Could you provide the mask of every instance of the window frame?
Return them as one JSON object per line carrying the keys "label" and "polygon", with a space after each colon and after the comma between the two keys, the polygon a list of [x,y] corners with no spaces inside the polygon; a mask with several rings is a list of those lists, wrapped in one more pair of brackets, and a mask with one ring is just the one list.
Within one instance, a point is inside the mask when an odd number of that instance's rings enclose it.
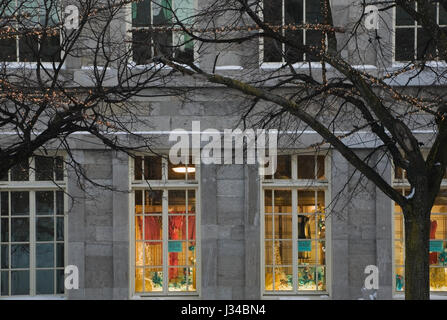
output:
{"label": "window frame", "polygon": [[[192,180],[178,180],[168,179],[168,160],[163,154],[162,159],[162,180],[144,180],[144,173],[141,180],[135,180],[135,162],[133,157],[129,155],[129,187],[131,191],[129,194],[129,257],[129,264],[130,268],[129,273],[129,295],[130,299],[141,298],[145,299],[156,298],[178,298],[193,299],[201,297],[201,212],[200,192],[201,188],[200,169],[200,163],[195,164],[195,178]],[[162,240],[163,246],[163,291],[159,292],[136,292],[135,287],[135,277],[136,261],[135,252],[136,248],[135,215],[135,190],[163,190],[162,208],[163,234]],[[167,222],[169,217],[168,210],[168,204],[167,193],[171,190],[195,190],[195,202],[196,206],[195,210],[195,220],[196,228],[195,232],[196,252],[196,291],[169,291],[168,276],[168,259],[169,253],[167,249],[168,238],[167,231],[168,226]],[[161,156],[156,154],[149,154],[139,153],[134,156]]]}
{"label": "window frame", "polygon": [[[403,290],[396,290],[396,268],[405,268],[405,227],[403,217],[403,213],[399,213],[395,211],[395,201],[391,201],[391,231],[392,235],[391,239],[392,253],[392,292],[393,296],[397,296],[404,295],[405,291]],[[391,172],[391,179],[392,185],[395,189],[403,192],[408,189],[409,190],[411,189],[411,185],[405,177],[404,169],[401,172],[401,177],[397,179],[395,175],[396,169],[393,165]],[[403,245],[403,266],[396,264],[396,241],[401,241]],[[402,216],[402,232],[403,234],[402,239],[396,239],[396,226],[395,219],[397,215]],[[430,290],[430,295],[447,296],[447,291],[435,291]],[[445,176],[441,183],[440,190],[444,190],[447,191],[447,177]],[[434,268],[442,268],[447,269],[447,265],[445,266],[429,266],[429,269]],[[438,215],[447,216],[447,212],[443,213],[434,213],[434,215]],[[444,242],[447,239],[443,239]]]}
{"label": "window frame", "polygon": [[[283,155],[291,155],[291,179],[261,179],[260,186],[260,256],[261,274],[260,289],[261,297],[267,299],[276,297],[295,296],[293,297],[308,296],[329,296],[333,293],[331,285],[332,281],[331,216],[327,208],[330,207],[331,199],[331,168],[331,154],[328,150],[324,152],[310,153],[284,153]],[[266,267],[265,260],[265,202],[264,200],[265,190],[290,190],[292,195],[292,254],[293,290],[289,291],[269,291],[265,289],[265,271]],[[325,270],[326,290],[298,290],[298,231],[297,226],[298,210],[298,200],[297,202],[298,191],[324,191],[326,208],[325,213],[325,243],[326,247],[325,256]],[[298,179],[298,155],[319,155],[324,156],[325,179],[321,180]],[[314,168],[317,169],[317,161]]]}
{"label": "window frame", "polygon": [[[132,46],[133,38],[132,40],[133,30],[149,29],[151,27],[133,27],[132,8],[132,3],[128,3],[126,7],[125,18],[126,16],[125,23],[126,31],[126,35],[130,35],[130,40],[127,45],[127,50],[132,53],[129,60],[129,67],[143,68],[146,67],[156,67],[159,65],[156,63],[148,63],[138,64],[134,61],[133,56],[133,50]],[[198,50],[197,46],[193,40],[193,63],[197,66],[197,59],[199,58],[197,49]],[[153,23],[153,0],[149,0],[151,1],[151,15],[150,19]],[[198,0],[193,0],[194,10],[197,10],[198,6]],[[151,53],[153,57],[153,40],[151,39]],[[172,67],[164,66],[163,69],[172,69]],[[177,0],[173,0],[173,8],[175,11],[175,1]],[[174,40],[174,35],[175,31],[171,31]],[[184,67],[188,67],[187,65],[183,65]]]}
{"label": "window frame", "polygon": [[[38,64],[47,69],[52,68],[54,63],[54,67],[59,67],[61,62],[59,61],[20,61],[20,39],[19,35],[15,35],[16,55],[16,61],[6,61],[0,60],[0,65],[3,64],[12,69],[19,68],[37,69]],[[63,36],[62,32],[62,28],[60,25],[59,30],[59,38],[60,58],[62,58],[64,51],[62,46]],[[62,2],[59,1],[58,5],[59,9],[56,13],[58,16],[58,18],[61,22],[63,19],[63,13]],[[41,43],[39,40],[41,37],[37,36],[38,41],[37,42],[37,48],[41,47]],[[17,7],[18,0],[13,0]],[[63,67],[65,66],[65,62],[62,66]]]}
{"label": "window frame", "polygon": [[[29,294],[25,295],[11,295],[11,277],[10,273],[13,269],[10,266],[7,270],[9,273],[9,295],[5,296],[0,296],[0,300],[27,298],[66,299],[69,291],[64,288],[64,293],[46,294],[36,294],[37,281],[36,271],[39,269],[49,269],[53,270],[64,269],[64,283],[65,281],[65,270],[68,260],[68,223],[67,170],[66,165],[63,161],[63,170],[64,180],[52,180],[37,181],[35,176],[35,156],[55,157],[60,155],[64,160],[66,156],[59,154],[35,154],[29,161],[29,179],[26,181],[0,181],[0,192],[18,192],[23,191],[29,193],[29,240],[25,243],[29,243],[30,252],[29,257],[29,267],[24,269],[29,270]],[[53,192],[60,191],[64,192],[63,198],[64,208],[63,216],[64,226],[64,241],[59,241],[55,238],[51,241],[37,241],[36,234],[36,228],[38,216],[36,210],[36,192],[41,191],[51,191]],[[51,267],[36,267],[36,247],[38,242],[59,243],[63,242],[64,246],[64,267],[57,267],[56,262],[56,254],[54,257],[55,266]],[[9,210],[11,210],[11,197],[9,197]],[[9,232],[9,239],[11,239],[12,231],[10,227]],[[54,219],[63,215],[58,215],[54,212]],[[7,243],[10,247],[14,242],[8,241]],[[8,174],[8,179],[10,179],[11,174],[9,169]],[[9,220],[14,216],[8,215]],[[56,289],[57,284],[56,282],[53,284]]]}
{"label": "window frame", "polygon": [[[264,62],[264,37],[259,37],[259,44],[258,48],[259,52],[259,65],[261,69],[279,69],[285,65],[284,55],[281,56],[281,61],[273,62]],[[310,68],[322,68],[321,62],[317,61],[307,61],[306,53],[303,53],[303,61],[296,62],[292,64],[292,67],[296,69],[312,67]],[[282,7],[282,25],[286,24],[285,23],[285,0],[280,0]],[[306,25],[306,2],[311,0],[303,0],[303,21]],[[258,15],[263,21],[264,17],[263,13],[264,5],[264,0],[261,3],[260,10]],[[303,29],[303,44],[306,44],[306,37],[307,29]],[[325,34],[325,38],[326,48],[327,48],[328,41],[327,34]],[[282,51],[285,52],[285,44],[281,43]],[[284,35],[285,30],[282,28],[282,34]],[[262,28],[259,32],[263,32]]]}
{"label": "window frame", "polygon": [[[397,8],[398,7],[394,6],[392,14],[393,25],[392,44],[392,62],[393,66],[402,67],[407,65],[412,62],[408,60],[396,60],[396,39],[397,29],[410,29],[414,31],[414,46],[413,61],[417,61],[418,37],[418,30],[423,29],[415,20],[413,25],[405,25],[397,26]],[[447,64],[437,58],[433,60],[426,60],[426,63],[430,64],[434,64],[434,66],[440,66],[447,67]],[[441,25],[439,24],[440,20],[440,3],[435,3],[437,7],[436,8],[436,15],[437,23],[440,28],[447,28],[447,24]],[[417,4],[415,1],[415,7],[417,11]],[[434,49],[438,52],[438,47]]]}

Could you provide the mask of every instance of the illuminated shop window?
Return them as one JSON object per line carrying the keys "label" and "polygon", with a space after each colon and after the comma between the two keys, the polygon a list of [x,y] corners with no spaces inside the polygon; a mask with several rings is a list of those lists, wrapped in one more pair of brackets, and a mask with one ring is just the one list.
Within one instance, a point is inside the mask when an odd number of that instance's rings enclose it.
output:
{"label": "illuminated shop window", "polygon": [[64,295],[65,239],[65,215],[66,205],[63,157],[42,157],[38,156],[31,159],[29,163],[17,165],[9,171],[7,176],[0,179],[0,296]]}
{"label": "illuminated shop window", "polygon": [[[447,189],[441,189],[435,202],[431,212],[430,247],[429,259],[430,267],[430,291],[447,291]],[[396,291],[404,291],[405,287],[405,246],[404,221],[401,207],[395,204],[394,209],[394,262],[395,268],[395,287]],[[408,189],[401,189],[403,195],[409,196],[410,190]]]}
{"label": "illuminated shop window", "polygon": [[[321,50],[324,37],[324,33],[318,30],[303,29],[291,30],[295,27],[279,28],[282,26],[293,26],[307,24],[319,24],[323,22],[323,18],[320,7],[320,1],[308,0],[263,0],[263,13],[264,21],[279,31],[276,31],[289,39],[294,39],[301,44],[313,46]],[[310,55],[298,50],[294,47],[290,47],[273,39],[268,37],[264,37],[263,42],[263,62],[286,62],[293,63],[305,61],[318,61],[315,56]]]}
{"label": "illuminated shop window", "polygon": [[[438,195],[432,208],[431,215],[430,242],[429,252],[430,274],[430,291],[443,291],[447,292],[447,182],[447,171],[446,173]],[[395,290],[402,293],[405,289],[405,236],[403,212],[400,206],[394,203],[394,263],[395,285]],[[396,168],[394,174],[394,187],[407,197],[410,193],[410,186],[406,177],[406,172],[400,168]]]}
{"label": "illuminated shop window", "polygon": [[264,294],[327,292],[326,237],[326,199],[328,183],[326,179],[325,156],[293,156],[287,155],[278,157],[278,165],[277,178],[265,177],[263,184],[263,250],[264,259],[263,266]]}
{"label": "illuminated shop window", "polygon": [[[394,53],[395,61],[410,61],[426,59],[427,60],[436,60],[438,55],[434,39],[430,35],[430,33],[423,29],[421,25],[416,22],[407,12],[398,6],[395,9],[395,14]],[[439,3],[432,3],[430,15],[434,22],[444,29],[447,27],[447,13]],[[416,11],[418,10],[416,0],[413,4]]]}
{"label": "illuminated shop window", "polygon": [[135,158],[133,174],[134,224],[134,241],[135,247],[133,260],[134,264],[134,292],[139,295],[155,295],[198,294],[198,245],[196,238],[198,227],[198,184],[196,180],[196,165],[171,165],[167,159],[155,156],[140,156]]}
{"label": "illuminated shop window", "polygon": [[[182,27],[177,23],[177,19],[185,26],[191,25],[195,6],[195,0],[142,0],[137,2],[132,2],[132,31],[133,61],[139,65],[150,63],[152,58],[156,56],[172,56],[181,61],[186,62],[193,62],[194,58],[194,43],[188,34],[178,30]],[[154,31],[150,28],[160,28]],[[159,29],[165,27],[165,30]],[[172,13],[175,12],[175,17]]]}

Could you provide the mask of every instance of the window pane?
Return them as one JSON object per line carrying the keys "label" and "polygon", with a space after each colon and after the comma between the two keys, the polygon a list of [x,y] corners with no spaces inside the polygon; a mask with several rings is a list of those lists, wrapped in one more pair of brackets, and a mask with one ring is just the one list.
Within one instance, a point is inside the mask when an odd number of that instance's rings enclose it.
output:
{"label": "window pane", "polygon": [[415,50],[414,43],[415,36],[414,35],[414,29],[406,28],[401,29],[396,29],[395,40],[395,61],[410,61],[414,60],[414,54]]}
{"label": "window pane", "polygon": [[321,1],[306,1],[306,23],[314,24],[318,24],[323,22],[324,21],[323,16],[321,12],[320,5]]}
{"label": "window pane", "polygon": [[[136,156],[134,160],[134,180],[142,180],[142,157],[140,156]],[[133,2],[132,4],[134,4]]]}
{"label": "window pane", "polygon": [[29,192],[23,191],[25,192],[11,192],[11,215],[29,215]]}
{"label": "window pane", "polygon": [[53,215],[54,213],[54,195],[53,191],[36,191],[36,214],[39,215]]}
{"label": "window pane", "polygon": [[268,265],[273,265],[274,263],[274,250],[273,241],[267,241],[269,240],[265,241],[265,264]]}
{"label": "window pane", "polygon": [[188,213],[193,214],[195,214],[196,210],[196,205],[195,190],[187,190],[188,196]]}
{"label": "window pane", "polygon": [[161,157],[153,156],[148,156],[144,158],[144,179],[149,180],[161,180],[162,178],[162,159]]}
{"label": "window pane", "polygon": [[151,33],[146,30],[138,30],[140,31],[132,30],[132,48],[133,60],[137,65],[141,65],[149,63],[152,57]]}
{"label": "window pane", "polygon": [[440,4],[439,7],[439,24],[442,25],[447,25],[447,12],[444,8],[442,4]]}
{"label": "window pane", "polygon": [[446,291],[447,289],[447,268],[430,268],[430,290],[433,291]]}
{"label": "window pane", "polygon": [[9,214],[9,193],[7,192],[1,192],[0,195],[0,215],[3,216],[8,216]]}
{"label": "window pane", "polygon": [[41,40],[41,47],[40,58],[42,62],[60,62],[61,60],[61,50],[60,35],[58,31],[57,33],[46,36],[46,38]]}
{"label": "window pane", "polygon": [[434,213],[447,213],[447,190],[445,189],[441,189],[438,194],[438,195],[435,200],[434,204],[431,211],[432,215]]}
{"label": "window pane", "polygon": [[395,264],[399,266],[400,264],[400,266],[404,265],[404,246],[403,241],[395,241],[395,252],[394,250],[395,258]]}
{"label": "window pane", "polygon": [[273,239],[273,223],[272,219],[273,217],[272,215],[268,215],[266,214],[264,218],[265,239]]}
{"label": "window pane", "polygon": [[36,273],[36,294],[54,294],[54,270],[37,270]]}
{"label": "window pane", "polygon": [[142,214],[143,212],[143,191],[141,190],[135,190],[135,214]]}
{"label": "window pane", "polygon": [[169,278],[168,291],[195,291],[194,285],[195,281],[194,282],[193,268],[169,268]]}
{"label": "window pane", "polygon": [[[172,25],[172,14],[170,10],[172,8],[170,0],[153,0],[153,24],[156,26],[161,26]],[[154,52],[155,56],[162,55],[170,56],[172,49],[172,31],[168,30],[164,32],[159,32],[153,33],[154,41]]]}
{"label": "window pane", "polygon": [[395,238],[401,240],[404,238],[403,221],[403,216],[401,215],[395,215],[395,219],[394,223],[395,233],[394,231]]}
{"label": "window pane", "polygon": [[188,247],[188,265],[194,266],[196,263],[196,243],[194,242],[189,242]]}
{"label": "window pane", "polygon": [[163,191],[159,190],[145,190],[145,208],[144,213],[148,214],[161,213],[162,213],[162,201]]}
{"label": "window pane", "polygon": [[186,191],[184,190],[169,190],[168,193],[168,203],[169,201],[168,212],[171,213],[186,213]]}
{"label": "window pane", "polygon": [[275,252],[275,264],[278,265],[291,265],[293,262],[293,258],[292,241],[275,241],[274,254]]}
{"label": "window pane", "polygon": [[132,26],[135,27],[146,27],[150,26],[151,22],[151,1],[149,0],[143,0],[136,2],[132,2]]}
{"label": "window pane", "polygon": [[30,36],[21,36],[20,40],[19,41],[19,60],[22,62],[33,62],[37,61],[38,39],[38,37],[33,35],[28,35]]}
{"label": "window pane", "polygon": [[11,274],[11,294],[14,295],[28,295],[29,293],[30,280],[29,277],[29,271],[12,271]]}
{"label": "window pane", "polygon": [[183,241],[176,241],[172,242],[172,241],[168,243],[169,265],[172,266],[184,266],[188,264],[187,261],[187,242]]}
{"label": "window pane", "polygon": [[309,239],[314,238],[316,237],[315,228],[315,216],[313,215],[299,215],[298,218],[298,238],[301,239]]}
{"label": "window pane", "polygon": [[273,39],[266,37],[264,37],[264,44],[263,61],[266,62],[282,62],[283,52],[281,43]]}
{"label": "window pane", "polygon": [[285,37],[288,39],[293,39],[294,43],[298,44],[296,45],[298,46],[292,46],[286,45],[285,47],[285,51],[286,61],[291,64],[304,61],[304,52],[296,47],[299,46],[303,44],[304,43],[303,32],[302,30],[290,31],[292,30],[286,30],[285,33]]}
{"label": "window pane", "polygon": [[326,179],[325,176],[325,157],[323,156],[317,156],[317,179],[322,180]]}
{"label": "window pane", "polygon": [[14,242],[25,242],[29,241],[29,232],[30,234],[29,225],[29,219],[27,218],[12,218],[11,221],[11,241]]}
{"label": "window pane", "polygon": [[326,276],[325,272],[326,268],[324,267],[318,267],[316,268],[317,274],[317,290],[324,291],[326,290]]}
{"label": "window pane", "polygon": [[50,181],[54,179],[53,176],[53,169],[54,161],[53,157],[40,156],[36,156],[35,159],[35,168],[36,180],[39,181]]}
{"label": "window pane", "polygon": [[9,272],[7,271],[3,271],[5,272],[0,272],[1,278],[1,284],[0,291],[0,295],[5,295],[3,296],[9,295]]}
{"label": "window pane", "polygon": [[196,238],[196,217],[194,216],[189,216],[188,219],[188,240],[195,240]]}
{"label": "window pane", "polygon": [[302,265],[313,264],[317,264],[317,251],[319,252],[319,248],[317,249],[317,243],[316,241],[308,240],[299,240],[298,243],[298,264]]}
{"label": "window pane", "polygon": [[60,294],[64,294],[65,288],[64,282],[65,278],[64,274],[64,270],[56,270],[56,274],[57,288],[56,286],[57,292],[55,293]]}
{"label": "window pane", "polygon": [[36,267],[41,268],[50,267],[50,268],[54,267],[54,244],[50,243],[46,243],[48,244],[37,244],[36,247]]}
{"label": "window pane", "polygon": [[427,60],[434,60],[436,56],[436,48],[434,40],[429,33],[430,32],[427,32],[421,28],[418,29],[417,38],[417,59],[420,60],[424,59]]}
{"label": "window pane", "polygon": [[[162,217],[160,216],[149,216],[145,217],[145,234],[144,239],[147,240],[162,240]],[[141,224],[137,227],[142,228]],[[139,224],[142,220],[140,219]]]}
{"label": "window pane", "polygon": [[9,220],[4,218],[2,219],[0,219],[1,220],[0,225],[0,236],[1,234],[0,241],[3,242],[9,242]]}
{"label": "window pane", "polygon": [[8,269],[9,267],[9,246],[7,245],[1,245],[0,248],[0,268],[3,269]]}
{"label": "window pane", "polygon": [[163,264],[163,256],[162,243],[160,242],[146,242],[144,243],[145,251],[145,265],[148,266],[162,266]]}
{"label": "window pane", "polygon": [[64,250],[64,244],[62,243],[57,243],[56,246],[56,267],[65,267]]}
{"label": "window pane", "polygon": [[11,267],[12,269],[23,268],[29,268],[30,255],[29,246],[28,244],[19,244],[17,245],[11,245]]}
{"label": "window pane", "polygon": [[315,156],[311,155],[304,155],[302,156],[298,156],[298,179],[315,179]]}
{"label": "window pane", "polygon": [[[284,9],[285,15],[285,23],[288,24],[302,24],[303,22],[303,0],[286,0],[284,1],[285,11]],[[279,6],[277,1],[267,1],[265,2],[270,2],[273,7],[278,8],[281,10],[281,6],[280,5]],[[307,7],[309,5],[308,3],[313,1],[307,1],[306,3]]]}
{"label": "window pane", "polygon": [[274,193],[274,212],[281,213],[291,213],[292,211],[292,207],[291,209],[292,203],[292,195],[290,190],[275,190]]}
{"label": "window pane", "polygon": [[146,268],[145,271],[145,291],[148,292],[158,292],[163,291],[163,273],[162,268]]}
{"label": "window pane", "polygon": [[172,164],[169,160],[168,162],[168,179],[173,180],[184,180],[186,177],[186,173],[187,167],[185,164],[181,163],[177,165]]}
{"label": "window pane", "polygon": [[282,291],[286,291],[293,290],[293,270],[291,266],[286,266],[288,267],[278,267],[274,268],[275,286],[275,290]]}
{"label": "window pane", "polygon": [[63,241],[64,239],[64,218],[60,217],[57,218],[57,223],[56,240],[59,241]]}
{"label": "window pane", "polygon": [[265,190],[264,195],[264,203],[265,207],[264,209],[266,213],[271,213],[273,212],[272,193],[274,191],[270,190]]}
{"label": "window pane", "polygon": [[292,216],[290,215],[275,215],[274,217],[275,229],[275,238],[278,239],[292,239]]}
{"label": "window pane", "polygon": [[62,191],[56,191],[56,215],[64,215],[64,192]]}
{"label": "window pane", "polygon": [[313,191],[298,191],[298,212],[301,213],[313,213],[316,211],[315,204],[315,192]]}
{"label": "window pane", "polygon": [[57,181],[65,180],[64,179],[64,164],[63,157],[58,156],[58,157],[55,158],[55,176]]}
{"label": "window pane", "polygon": [[404,283],[404,274],[405,276],[404,268],[402,267],[397,267],[395,273],[396,273],[396,277],[395,282],[396,280],[395,287],[397,291],[403,291],[405,290]]}
{"label": "window pane", "polygon": [[29,179],[29,164],[28,162],[24,162],[14,166],[14,167],[11,168],[11,181],[28,181]]}
{"label": "window pane", "polygon": [[273,268],[271,267],[266,267],[265,270],[265,290],[270,291],[274,290],[273,289],[274,284],[273,283]]}
{"label": "window pane", "polygon": [[306,61],[320,61],[320,58],[318,58],[318,55],[322,49],[322,42],[325,38],[323,33],[320,31],[311,30],[307,30],[306,33],[306,45],[313,47],[315,51],[311,54],[310,53],[306,53]]}
{"label": "window pane", "polygon": [[414,20],[402,7],[398,6],[396,6],[396,25],[400,26],[407,25],[414,25]]}
{"label": "window pane", "polygon": [[275,179],[291,179],[291,156],[289,155],[282,155],[277,157],[277,169],[274,175]]}
{"label": "window pane", "polygon": [[186,230],[186,217],[184,216],[170,216],[169,219],[169,239],[172,240],[185,240],[187,239]]}
{"label": "window pane", "polygon": [[447,215],[433,215],[432,213],[431,218],[431,222],[430,239],[432,239],[447,240]]}
{"label": "window pane", "polygon": [[54,239],[54,218],[37,218],[36,221],[36,240],[39,241],[53,241]]}
{"label": "window pane", "polygon": [[314,267],[299,267],[298,270],[298,290],[307,291],[312,291],[317,290],[316,281],[315,282],[316,276],[316,268]]}
{"label": "window pane", "polygon": [[15,38],[13,37],[10,39],[0,39],[0,61],[9,62],[13,62],[17,61],[17,56],[16,47],[17,43]]}

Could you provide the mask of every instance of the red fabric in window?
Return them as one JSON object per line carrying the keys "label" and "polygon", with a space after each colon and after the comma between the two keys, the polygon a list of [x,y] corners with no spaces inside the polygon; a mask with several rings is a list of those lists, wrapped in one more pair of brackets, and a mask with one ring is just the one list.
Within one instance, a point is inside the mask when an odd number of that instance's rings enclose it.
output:
{"label": "red fabric in window", "polygon": [[[430,239],[435,239],[435,236],[437,228],[437,222],[436,220],[432,220],[431,223],[430,235]],[[430,265],[435,264],[437,264],[438,260],[438,253],[436,252],[432,252],[430,253],[429,254],[429,263]]]}

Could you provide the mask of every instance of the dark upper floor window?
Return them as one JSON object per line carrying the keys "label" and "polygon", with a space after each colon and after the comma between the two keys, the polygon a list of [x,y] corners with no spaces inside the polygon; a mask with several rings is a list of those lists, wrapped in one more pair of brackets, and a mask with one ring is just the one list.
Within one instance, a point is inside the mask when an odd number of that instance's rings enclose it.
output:
{"label": "dark upper floor window", "polygon": [[0,3],[0,11],[6,22],[1,24],[0,37],[0,61],[9,62],[55,62],[60,61],[61,47],[61,43],[59,25],[61,9],[58,7],[59,1],[49,0],[7,0]]}
{"label": "dark upper floor window", "polygon": [[152,58],[156,56],[172,56],[181,61],[186,62],[192,62],[194,58],[194,47],[192,39],[184,32],[180,30],[180,23],[186,26],[191,25],[191,19],[194,13],[194,0],[143,0],[141,1],[132,3],[132,37],[133,61],[138,65],[150,63]]}
{"label": "dark upper floor window", "polygon": [[[317,50],[322,47],[322,42],[325,38],[323,33],[319,30],[303,29],[297,29],[294,27],[305,24],[318,24],[323,22],[323,16],[321,13],[320,1],[310,0],[264,0],[264,6],[263,11],[264,21],[272,26],[279,27],[277,31],[287,38],[298,43],[316,47]],[[294,63],[304,61],[317,61],[316,57],[268,37],[264,37],[263,62],[285,62]]]}
{"label": "dark upper floor window", "polygon": [[[436,60],[437,56],[437,49],[434,40],[427,31],[423,29],[421,25],[416,22],[406,11],[399,7],[396,7],[395,12],[395,41],[394,45],[395,49],[394,56],[395,61],[431,60]],[[447,13],[440,4],[433,3],[431,6],[431,10],[430,14],[432,19],[442,28],[447,28]],[[413,9],[418,10],[416,2]]]}

